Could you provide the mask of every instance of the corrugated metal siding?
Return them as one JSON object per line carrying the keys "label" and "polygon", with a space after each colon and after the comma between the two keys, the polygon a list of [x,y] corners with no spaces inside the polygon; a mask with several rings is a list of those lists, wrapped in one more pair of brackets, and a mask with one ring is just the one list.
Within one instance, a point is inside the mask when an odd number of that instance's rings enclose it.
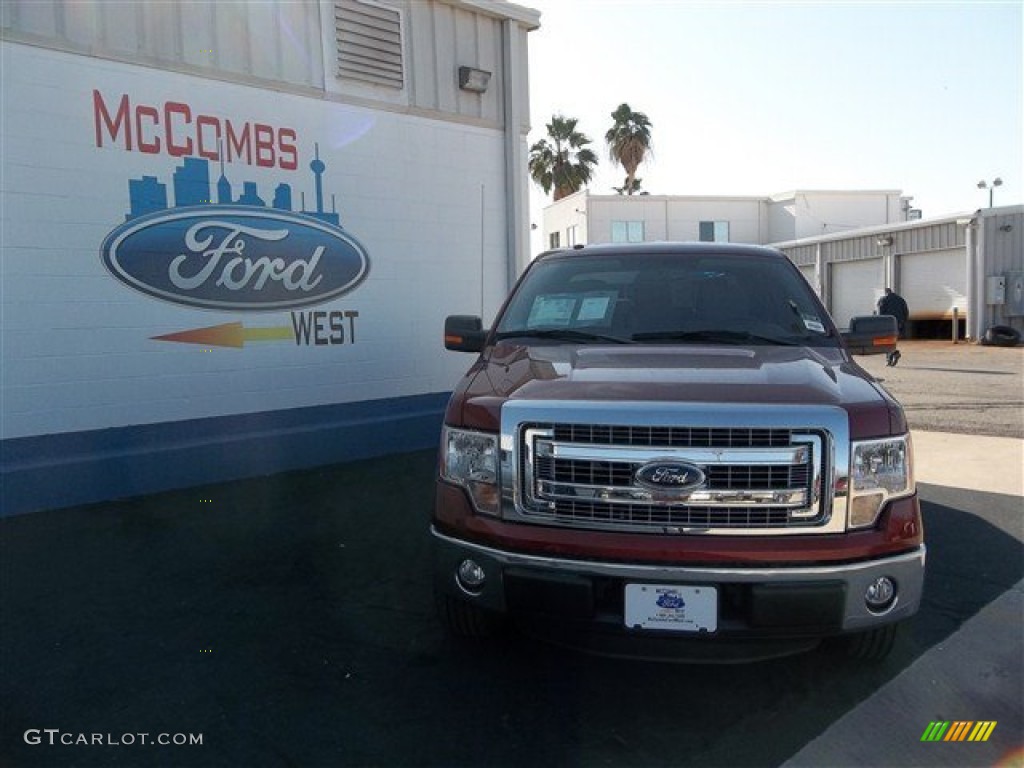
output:
{"label": "corrugated metal siding", "polygon": [[[827,263],[879,258],[886,247],[892,253],[913,253],[943,250],[965,246],[965,230],[954,222],[944,222],[910,229],[895,230],[885,234],[893,239],[890,246],[879,245],[879,234],[852,236],[842,239],[821,241],[823,259]],[[787,246],[782,249],[797,265],[814,263],[816,243],[805,245]]]}
{"label": "corrugated metal siding", "polygon": [[790,247],[783,249],[789,259],[796,265],[801,266],[814,265],[816,261],[817,246],[813,245],[801,246]]}
{"label": "corrugated metal siding", "polygon": [[[1001,209],[987,210],[973,217],[976,221],[975,246],[978,250],[978,271],[972,278],[967,275],[967,254],[968,228],[956,218],[876,229],[870,234],[855,234],[833,239],[813,239],[781,249],[798,265],[809,264],[807,251],[820,244],[826,278],[824,285],[827,306],[839,314],[849,314],[847,305],[851,300],[842,283],[843,270],[838,267],[846,263],[880,259],[883,271],[876,281],[880,285],[897,277],[892,272],[909,262],[909,255],[927,264],[929,255],[934,255],[933,268],[915,270],[900,281],[900,292],[914,296],[916,291],[943,292],[950,305],[938,313],[947,318],[954,305],[964,316],[966,308],[973,308],[976,319],[969,318],[968,333],[977,338],[991,325],[1008,325],[1024,332],[1024,316],[1010,311],[1010,295],[1005,305],[986,305],[986,278],[997,275],[1007,276],[1007,292],[1024,280],[1024,207],[1009,206]],[[962,258],[962,274],[953,274],[957,261]],[[891,245],[879,244],[883,237],[892,239]],[[971,296],[965,295],[973,279],[974,285]]]}
{"label": "corrugated metal siding", "polygon": [[966,240],[964,227],[959,226],[954,222],[944,222],[895,232],[893,249],[900,253],[912,253],[929,251],[946,250],[957,247],[964,247]]}
{"label": "corrugated metal siding", "polygon": [[[373,103],[470,121],[500,129],[505,125],[504,22],[499,4],[493,13],[441,0],[335,0],[322,15],[318,0],[262,0],[253,3],[198,0],[191,2],[118,2],[114,0],[1,0],[0,21],[4,38],[61,50],[258,85],[265,83],[287,90],[324,91]],[[525,133],[528,127],[526,34],[516,38],[516,75],[524,85],[517,90]],[[487,91],[481,94],[458,89],[458,67],[469,66],[493,73]]]}
{"label": "corrugated metal siding", "polygon": [[324,75],[318,4],[315,0],[265,0],[259,3],[213,2],[112,2],[108,0],[79,0],[61,3],[51,0],[3,0],[2,22],[5,35],[69,51],[220,76],[228,75],[271,81],[307,88],[323,89]]}
{"label": "corrugated metal siding", "polygon": [[851,238],[846,240],[823,242],[821,247],[825,263],[854,261],[878,258],[882,255],[881,251],[882,247],[878,245],[878,235],[870,235]]}
{"label": "corrugated metal siding", "polygon": [[[408,4],[411,31],[410,52],[412,67],[416,75],[412,90],[412,106],[423,110],[444,112],[481,120],[500,126],[504,123],[503,105],[504,89],[502,40],[502,22],[498,19],[434,0],[416,0]],[[469,66],[492,73],[487,90],[482,95],[458,89],[458,66]]]}
{"label": "corrugated metal siding", "polygon": [[987,275],[996,275],[1011,271],[1024,271],[1024,213],[1015,212],[1006,214],[987,216],[982,219],[981,224],[984,229],[985,259],[985,267]]}
{"label": "corrugated metal siding", "polygon": [[338,76],[401,89],[405,82],[404,71],[401,17],[399,11],[359,0],[335,0],[336,59]]}
{"label": "corrugated metal siding", "polygon": [[1024,317],[1014,313],[1016,281],[1024,270],[1024,211],[1018,209],[1007,213],[995,213],[982,217],[980,222],[981,240],[984,249],[983,283],[988,276],[1011,276],[1006,285],[1006,302],[1002,305],[987,305],[988,325],[1008,325],[1024,333]]}

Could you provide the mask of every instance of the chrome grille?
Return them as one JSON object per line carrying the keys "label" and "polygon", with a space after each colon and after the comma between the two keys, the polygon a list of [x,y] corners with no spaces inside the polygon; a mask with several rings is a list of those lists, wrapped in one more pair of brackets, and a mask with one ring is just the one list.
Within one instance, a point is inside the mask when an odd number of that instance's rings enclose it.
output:
{"label": "chrome grille", "polygon": [[[714,529],[784,529],[817,527],[828,521],[821,490],[827,440],[823,433],[767,428],[664,427],[564,424],[521,424],[520,437],[522,513],[538,522],[547,521],[588,527],[648,531],[654,528],[676,533]],[[701,468],[705,480],[697,487],[679,491],[668,488],[663,491],[637,481],[637,472],[648,463],[678,460]]]}

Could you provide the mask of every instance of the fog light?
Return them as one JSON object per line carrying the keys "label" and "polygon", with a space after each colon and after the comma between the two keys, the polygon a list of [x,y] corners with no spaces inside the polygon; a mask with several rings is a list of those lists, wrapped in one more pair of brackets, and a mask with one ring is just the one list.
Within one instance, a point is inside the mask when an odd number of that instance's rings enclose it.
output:
{"label": "fog light", "polygon": [[474,561],[470,559],[466,559],[459,565],[456,575],[457,581],[460,587],[466,591],[475,594],[481,591],[486,579],[486,575],[482,567]]}
{"label": "fog light", "polygon": [[892,579],[886,576],[880,576],[867,587],[865,594],[865,600],[868,610],[874,613],[884,612],[894,603],[896,594],[896,584]]}

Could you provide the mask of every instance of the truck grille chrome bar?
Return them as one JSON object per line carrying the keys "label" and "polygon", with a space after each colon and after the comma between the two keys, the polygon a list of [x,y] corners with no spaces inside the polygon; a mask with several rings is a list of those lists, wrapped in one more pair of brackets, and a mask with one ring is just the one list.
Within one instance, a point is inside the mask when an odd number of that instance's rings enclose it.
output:
{"label": "truck grille chrome bar", "polygon": [[[695,533],[713,530],[729,533],[820,528],[830,517],[822,492],[829,443],[825,432],[767,428],[661,427],[536,423],[520,425],[519,436],[521,514],[530,521],[629,531]],[[639,481],[638,475],[647,464],[677,462],[699,471],[700,483],[693,487],[656,487]]]}

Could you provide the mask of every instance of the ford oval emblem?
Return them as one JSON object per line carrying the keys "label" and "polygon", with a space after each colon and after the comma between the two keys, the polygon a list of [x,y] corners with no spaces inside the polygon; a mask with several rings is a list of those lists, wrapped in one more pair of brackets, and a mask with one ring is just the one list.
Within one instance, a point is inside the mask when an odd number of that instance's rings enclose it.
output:
{"label": "ford oval emblem", "polygon": [[706,476],[702,469],[695,465],[687,462],[665,460],[646,463],[635,472],[635,479],[638,485],[654,490],[684,492],[693,490],[704,484]]}
{"label": "ford oval emblem", "polygon": [[351,291],[365,279],[369,271],[369,260],[363,245],[338,226],[297,213],[248,206],[213,205],[177,208],[134,218],[112,231],[101,244],[101,260],[113,276],[124,284],[149,296],[192,307],[238,311],[275,311],[324,303]]}

